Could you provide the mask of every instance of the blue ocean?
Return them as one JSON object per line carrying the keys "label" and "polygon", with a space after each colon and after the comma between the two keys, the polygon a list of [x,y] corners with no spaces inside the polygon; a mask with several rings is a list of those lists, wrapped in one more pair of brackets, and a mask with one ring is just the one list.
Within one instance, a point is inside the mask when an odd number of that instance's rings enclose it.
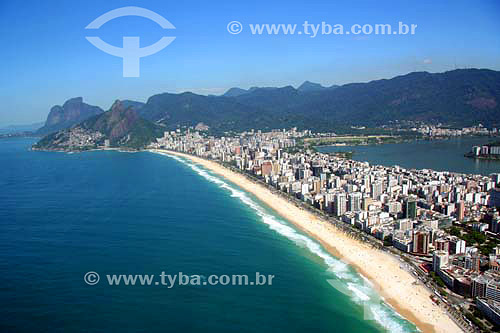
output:
{"label": "blue ocean", "polygon": [[[250,194],[204,169],[185,160],[147,152],[130,153],[111,151],[98,151],[72,154],[52,152],[29,151],[34,138],[0,139],[0,297],[2,304],[1,332],[112,331],[174,332],[189,331],[228,332],[415,332],[415,326],[394,312],[351,267],[327,253],[320,244],[294,228]],[[177,285],[170,288],[163,285],[108,285],[105,275],[134,274],[158,275],[162,273],[207,276],[213,275],[275,275],[271,285]],[[97,272],[101,278],[98,284],[90,285],[83,280],[86,272]],[[345,286],[354,293],[346,294],[331,286],[329,280]]]}

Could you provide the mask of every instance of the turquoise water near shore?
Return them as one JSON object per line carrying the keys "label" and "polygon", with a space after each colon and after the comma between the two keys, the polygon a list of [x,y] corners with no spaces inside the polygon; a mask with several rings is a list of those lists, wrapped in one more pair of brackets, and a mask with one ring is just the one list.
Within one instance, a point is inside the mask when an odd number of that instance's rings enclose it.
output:
{"label": "turquoise water near shore", "polygon": [[[0,139],[0,272],[0,295],[2,302],[1,331],[107,331],[119,329],[129,331],[233,331],[252,332],[299,331],[362,332],[380,331],[407,332],[416,331],[415,326],[400,317],[382,301],[354,270],[329,254],[316,242],[293,228],[255,198],[232,184],[189,162],[146,152],[132,153],[101,151],[74,154],[29,151],[32,139]],[[170,289],[163,286],[108,286],[104,274],[159,274],[163,271],[167,274],[185,273],[207,276],[214,274],[248,274],[251,278],[256,272],[275,275],[272,286],[176,286]],[[83,278],[87,271],[97,271],[102,280],[95,286],[86,285]],[[348,295],[341,293],[327,282],[331,278],[353,292]],[[368,310],[375,320],[362,319]]]}
{"label": "turquoise water near shore", "polygon": [[473,146],[485,144],[493,141],[497,141],[498,138],[481,137],[465,137],[449,139],[428,141],[413,141],[404,143],[360,146],[327,146],[317,147],[320,152],[354,151],[353,160],[366,161],[372,164],[389,166],[398,165],[406,168],[425,169],[431,169],[439,171],[450,171],[462,173],[477,174],[487,175],[500,172],[500,161],[496,160],[477,160],[464,157],[464,154],[470,151]]}

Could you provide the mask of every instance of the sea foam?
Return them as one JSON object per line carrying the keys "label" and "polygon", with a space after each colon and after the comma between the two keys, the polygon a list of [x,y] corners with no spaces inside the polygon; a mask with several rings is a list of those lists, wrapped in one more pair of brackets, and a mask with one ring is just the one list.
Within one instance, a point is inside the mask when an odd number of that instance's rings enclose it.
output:
{"label": "sea foam", "polygon": [[270,229],[291,240],[297,245],[306,249],[323,260],[327,268],[328,273],[336,280],[336,283],[342,283],[344,288],[338,288],[338,290],[350,290],[349,296],[353,302],[363,307],[364,313],[364,318],[368,320],[374,320],[387,331],[392,332],[418,332],[419,330],[412,324],[407,321],[386,304],[383,301],[364,276],[357,273],[347,264],[331,255],[316,241],[300,233],[294,228],[289,225],[283,220],[267,212],[265,208],[256,201],[251,198],[247,193],[234,187],[205,169],[198,166],[185,159],[166,154],[159,153],[172,158],[186,165],[198,174],[207,180],[230,192],[231,197],[237,198],[242,202],[254,210],[261,219]]}

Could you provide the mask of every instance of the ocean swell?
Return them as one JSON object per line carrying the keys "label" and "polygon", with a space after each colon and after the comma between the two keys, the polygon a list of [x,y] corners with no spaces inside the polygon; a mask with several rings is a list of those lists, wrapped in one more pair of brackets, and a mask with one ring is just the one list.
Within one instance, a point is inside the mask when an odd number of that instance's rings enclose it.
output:
{"label": "ocean swell", "polygon": [[242,202],[253,210],[269,228],[292,241],[297,245],[306,249],[323,260],[327,267],[328,279],[324,279],[334,288],[350,297],[351,300],[363,307],[365,320],[374,320],[385,330],[392,332],[418,332],[417,328],[402,317],[383,301],[370,283],[368,283],[364,277],[357,273],[345,263],[331,255],[316,241],[300,233],[281,219],[267,212],[266,209],[254,200],[245,192],[236,188],[208,171],[185,159],[175,156],[159,153],[172,158],[186,165],[198,174],[207,180],[230,192],[231,197],[237,198]]}

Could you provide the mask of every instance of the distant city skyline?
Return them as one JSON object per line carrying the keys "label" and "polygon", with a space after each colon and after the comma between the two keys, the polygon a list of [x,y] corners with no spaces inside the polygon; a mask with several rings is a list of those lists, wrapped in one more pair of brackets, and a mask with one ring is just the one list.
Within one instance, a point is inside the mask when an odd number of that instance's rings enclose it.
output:
{"label": "distant city skyline", "polygon": [[[166,92],[176,93],[189,91],[200,94],[220,94],[232,87],[248,88],[254,86],[297,86],[306,80],[327,86],[389,78],[415,71],[442,72],[459,68],[485,68],[500,70],[500,36],[494,32],[500,31],[500,4],[495,1],[446,1],[438,3],[415,3],[411,5],[393,1],[376,5],[368,1],[327,3],[308,3],[289,1],[240,3],[221,1],[216,4],[193,1],[185,3],[168,3],[151,0],[138,3],[127,1],[46,2],[1,2],[0,7],[0,27],[5,33],[0,36],[3,48],[1,59],[2,110],[0,114],[0,127],[13,124],[27,124],[45,120],[50,108],[76,96],[82,96],[85,102],[108,110],[115,99],[130,99],[144,102],[151,95]],[[100,15],[112,9],[132,5],[150,9],[167,18],[177,29],[165,32],[153,22],[137,17],[120,18],[106,24],[94,34],[113,45],[121,46],[122,36],[141,36],[141,47],[154,43],[163,35],[176,37],[176,41],[160,52],[141,60],[141,77],[125,78],[121,76],[122,59],[101,52],[86,40],[85,26]],[[305,36],[256,36],[245,30],[236,36],[227,32],[226,25],[233,20],[242,22],[244,27],[250,23],[299,24],[303,22],[341,24],[396,24],[401,21],[418,25],[416,34],[411,36],[319,36],[312,38]]]}

